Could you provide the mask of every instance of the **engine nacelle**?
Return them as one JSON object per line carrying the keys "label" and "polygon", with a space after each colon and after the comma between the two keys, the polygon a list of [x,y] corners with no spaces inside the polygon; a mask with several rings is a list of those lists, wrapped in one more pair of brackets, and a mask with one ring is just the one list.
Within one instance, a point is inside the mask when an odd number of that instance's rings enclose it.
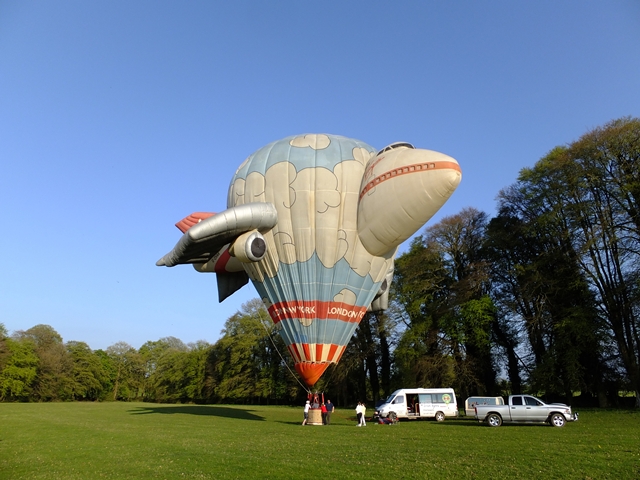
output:
{"label": "engine nacelle", "polygon": [[244,263],[250,263],[260,261],[264,256],[266,254],[267,246],[265,239],[257,230],[252,230],[238,237],[233,243],[229,249],[229,254]]}

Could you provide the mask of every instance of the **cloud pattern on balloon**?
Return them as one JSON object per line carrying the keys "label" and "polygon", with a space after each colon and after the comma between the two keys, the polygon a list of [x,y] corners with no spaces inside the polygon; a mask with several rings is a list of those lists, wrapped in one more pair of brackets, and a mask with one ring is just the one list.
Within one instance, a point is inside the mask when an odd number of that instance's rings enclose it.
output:
{"label": "cloud pattern on balloon", "polygon": [[249,267],[249,274],[253,280],[264,281],[264,275],[274,277],[278,272],[278,262],[289,265],[310,260],[315,253],[325,269],[331,269],[342,259],[346,260],[353,271],[361,277],[373,273],[373,283],[381,281],[394,252],[390,252],[389,258],[372,257],[359,242],[357,231],[357,208],[359,191],[366,163],[376,151],[364,143],[343,137],[323,135],[303,135],[281,140],[264,147],[246,159],[238,169],[230,187],[228,201],[230,207],[252,202],[272,202],[278,211],[278,223],[265,237],[269,250],[277,252],[277,261],[272,269]]}

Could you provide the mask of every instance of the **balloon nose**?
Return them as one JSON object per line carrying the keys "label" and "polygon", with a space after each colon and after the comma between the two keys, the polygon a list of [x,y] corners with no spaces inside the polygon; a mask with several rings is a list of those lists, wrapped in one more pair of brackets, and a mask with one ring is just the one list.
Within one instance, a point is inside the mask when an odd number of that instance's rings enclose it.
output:
{"label": "balloon nose", "polygon": [[330,363],[326,362],[327,363],[299,363],[295,364],[295,368],[298,373],[309,387],[311,387],[317,382],[324,372],[328,367]]}

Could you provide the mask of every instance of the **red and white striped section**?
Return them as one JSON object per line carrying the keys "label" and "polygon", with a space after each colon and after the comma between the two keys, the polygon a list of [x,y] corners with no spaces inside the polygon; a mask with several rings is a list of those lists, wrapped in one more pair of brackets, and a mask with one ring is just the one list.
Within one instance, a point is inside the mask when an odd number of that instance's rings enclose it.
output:
{"label": "red and white striped section", "polygon": [[337,363],[347,347],[334,344],[293,344],[288,346],[288,349],[295,361],[295,369],[309,387],[313,386],[319,379],[331,363]]}
{"label": "red and white striped section", "polygon": [[333,363],[337,363],[341,357],[346,347],[335,344],[308,344],[298,343],[296,344],[292,344],[287,347],[295,363],[312,362]]}

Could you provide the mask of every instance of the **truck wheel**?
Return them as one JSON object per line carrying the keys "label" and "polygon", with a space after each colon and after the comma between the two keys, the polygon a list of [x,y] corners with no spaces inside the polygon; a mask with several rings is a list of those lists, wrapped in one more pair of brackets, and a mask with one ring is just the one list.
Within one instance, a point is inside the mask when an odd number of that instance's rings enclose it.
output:
{"label": "truck wheel", "polygon": [[565,417],[561,414],[556,413],[556,414],[551,415],[550,422],[551,426],[558,427],[563,427],[565,424]]}
{"label": "truck wheel", "polygon": [[443,422],[445,419],[445,414],[442,412],[437,412],[435,415],[435,420],[438,422]]}
{"label": "truck wheel", "polygon": [[498,427],[502,425],[502,418],[497,414],[493,413],[487,416],[487,424],[491,427]]}
{"label": "truck wheel", "polygon": [[395,412],[390,412],[388,415],[389,420],[391,420],[391,422],[395,424],[398,420],[397,416]]}

